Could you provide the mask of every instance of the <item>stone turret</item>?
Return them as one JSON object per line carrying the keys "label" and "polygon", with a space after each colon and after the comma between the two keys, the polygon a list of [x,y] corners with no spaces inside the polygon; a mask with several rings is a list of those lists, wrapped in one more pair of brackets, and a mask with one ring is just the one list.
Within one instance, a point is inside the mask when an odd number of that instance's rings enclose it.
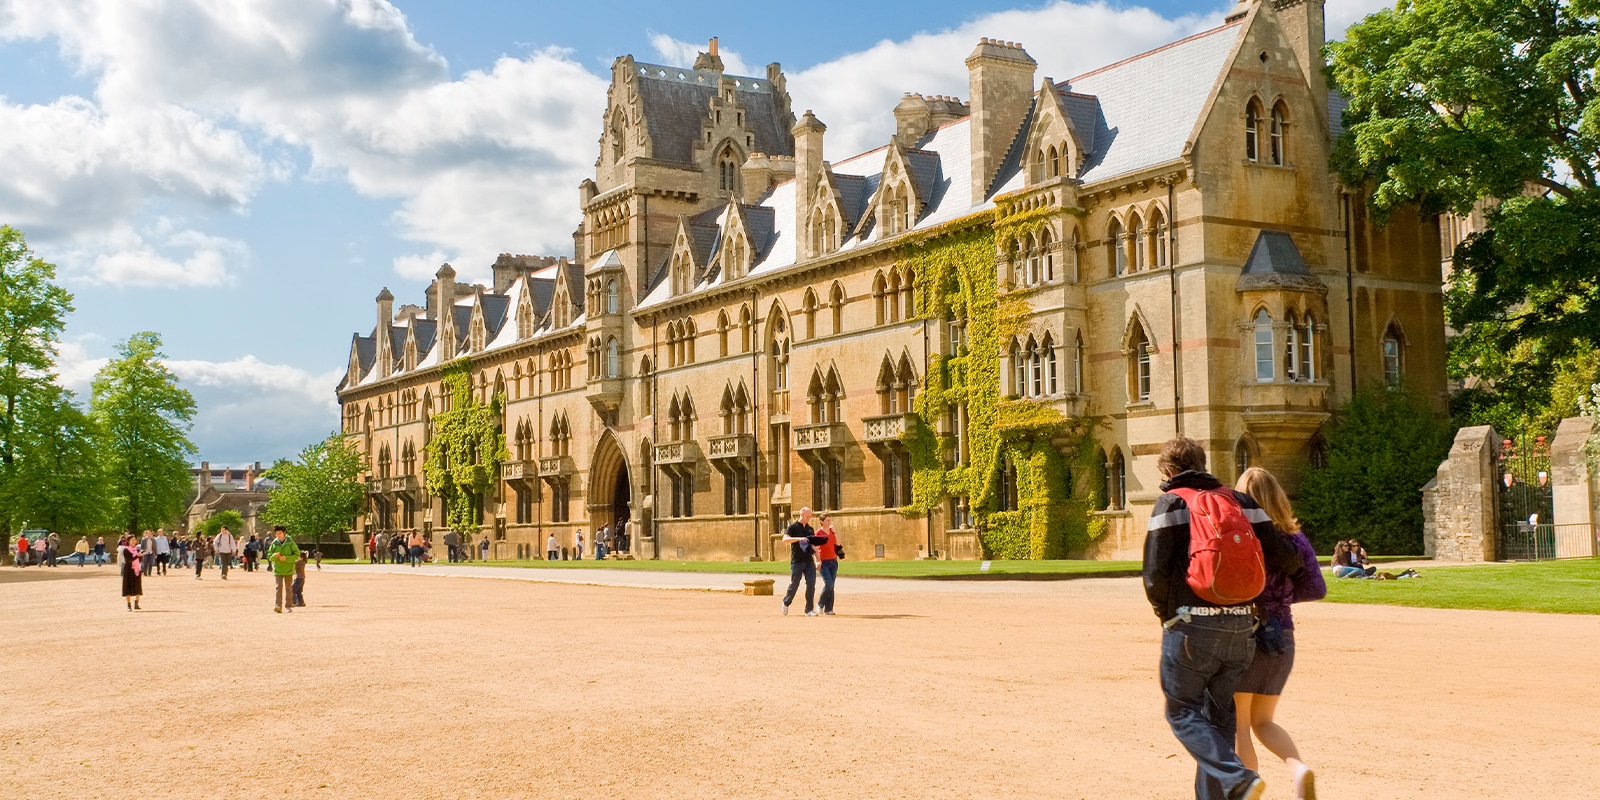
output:
{"label": "stone turret", "polygon": [[966,61],[969,72],[971,122],[971,198],[975,204],[983,201],[1032,100],[1036,63],[1018,43],[983,38]]}
{"label": "stone turret", "polygon": [[389,335],[389,330],[393,322],[393,306],[394,296],[385,286],[376,298],[377,310],[377,316],[375,330],[376,343],[378,347],[377,352],[384,357],[377,359],[380,377],[388,377],[393,357],[388,357],[387,346]]}
{"label": "stone turret", "polygon": [[896,122],[896,140],[904,147],[914,147],[921,138],[930,131],[966,116],[970,113],[969,107],[957,98],[945,96],[924,96],[920,94],[906,93],[894,111]]}
{"label": "stone turret", "polygon": [[434,291],[432,315],[437,324],[436,336],[440,352],[440,363],[454,359],[456,350],[454,338],[453,311],[456,294],[455,278],[457,274],[450,264],[446,263],[437,271]]}

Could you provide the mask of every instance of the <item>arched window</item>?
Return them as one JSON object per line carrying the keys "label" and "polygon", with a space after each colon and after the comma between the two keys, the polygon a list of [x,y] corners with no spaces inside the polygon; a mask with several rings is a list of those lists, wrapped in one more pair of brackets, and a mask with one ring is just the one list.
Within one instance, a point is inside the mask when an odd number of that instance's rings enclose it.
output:
{"label": "arched window", "polygon": [[889,271],[885,293],[888,310],[887,321],[892,322],[900,321],[901,295],[901,285],[899,273],[891,267]]}
{"label": "arched window", "polygon": [[1285,133],[1287,118],[1285,105],[1281,101],[1273,106],[1271,118],[1271,163],[1278,166],[1286,165]]}
{"label": "arched window", "polygon": [[1302,381],[1315,381],[1318,377],[1318,373],[1316,361],[1316,334],[1314,317],[1308,312],[1304,318],[1299,336],[1300,346],[1300,367],[1299,374]]}
{"label": "arched window", "polygon": [[611,279],[606,282],[605,289],[605,311],[609,314],[615,314],[620,312],[620,301],[617,283],[615,279]]}
{"label": "arched window", "polygon": [[719,355],[725,357],[729,355],[729,331],[730,325],[725,311],[720,311],[717,322],[717,333],[719,345]]}
{"label": "arched window", "polygon": [[1107,235],[1108,259],[1110,263],[1112,276],[1122,276],[1126,274],[1128,265],[1123,228],[1119,220],[1112,218]]}
{"label": "arched window", "polygon": [[1039,255],[1042,266],[1040,279],[1044,282],[1053,282],[1055,278],[1055,269],[1052,234],[1047,226],[1041,230],[1039,236]]}
{"label": "arched window", "polygon": [[1151,343],[1147,334],[1141,323],[1135,322],[1130,342],[1131,348],[1129,358],[1130,396],[1135,403],[1149,401],[1151,397]]}
{"label": "arched window", "polygon": [[1158,209],[1154,214],[1152,229],[1152,251],[1155,255],[1154,266],[1158,268],[1165,268],[1168,264],[1167,222],[1163,213]]}
{"label": "arched window", "polygon": [[1235,479],[1239,478],[1251,465],[1251,453],[1248,444],[1243,438],[1237,442],[1234,452]]}
{"label": "arched window", "polygon": [[1025,349],[1028,365],[1028,396],[1039,397],[1044,393],[1044,379],[1043,356],[1038,342],[1030,335]]}
{"label": "arched window", "polygon": [[1286,313],[1285,323],[1284,378],[1291,382],[1301,380],[1298,370],[1298,357],[1300,328],[1295,314],[1292,310]]}
{"label": "arched window", "polygon": [[808,340],[816,337],[816,317],[818,304],[815,292],[808,288],[804,296],[802,309],[805,321],[805,334]]}
{"label": "arched window", "polygon": [[888,414],[899,413],[894,391],[895,377],[893,366],[887,354],[881,364],[876,388],[880,398],[880,414]]}
{"label": "arched window", "polygon": [[1129,260],[1134,272],[1143,271],[1147,266],[1145,243],[1145,228],[1141,218],[1135,213],[1129,226],[1128,247],[1130,254]]}
{"label": "arched window", "polygon": [[1073,359],[1073,390],[1075,394],[1082,394],[1085,390],[1084,344],[1080,333],[1075,335]]}
{"label": "arched window", "polygon": [[753,347],[753,325],[750,306],[741,306],[740,313],[740,336],[741,352],[746,353],[750,352]]}
{"label": "arched window", "polygon": [[1048,151],[1048,168],[1047,172],[1049,177],[1054,178],[1062,175],[1061,162],[1060,154],[1056,147],[1051,146]]}
{"label": "arched window", "polygon": [[605,358],[606,377],[613,379],[620,377],[620,348],[617,339],[609,337],[606,343]]}
{"label": "arched window", "polygon": [[914,270],[908,267],[904,271],[903,277],[901,281],[901,310],[903,318],[910,319],[916,317],[916,303],[915,274]]}
{"label": "arched window", "polygon": [[1114,452],[1108,472],[1108,495],[1111,501],[1111,507],[1115,510],[1125,509],[1127,505],[1126,480],[1126,461],[1121,451],[1118,447]]}
{"label": "arched window", "polygon": [[690,364],[694,363],[696,359],[695,350],[696,328],[694,321],[691,318],[684,323],[683,332],[683,343],[685,347],[685,357],[684,362]]}
{"label": "arched window", "polygon": [[888,320],[888,312],[886,292],[886,283],[883,273],[879,272],[874,278],[873,287],[873,293],[876,311],[876,325],[884,325]]}
{"label": "arched window", "polygon": [[1274,380],[1275,372],[1274,349],[1274,334],[1272,320],[1263,308],[1257,312],[1253,321],[1253,339],[1255,358],[1255,378],[1257,382],[1267,383]]}
{"label": "arched window", "polygon": [[1400,385],[1403,373],[1403,340],[1397,327],[1391,324],[1384,334],[1381,343],[1381,352],[1385,383],[1392,387]]}
{"label": "arched window", "polygon": [[830,304],[832,319],[832,333],[836,335],[844,332],[843,313],[845,302],[845,294],[841,284],[835,281],[830,292]]}
{"label": "arched window", "polygon": [[1245,148],[1247,161],[1258,162],[1260,158],[1260,129],[1262,118],[1262,112],[1260,102],[1253,98],[1247,103],[1245,119]]}
{"label": "arched window", "polygon": [[736,153],[732,147],[728,146],[723,149],[718,160],[719,182],[719,188],[724,191],[737,194],[740,189],[740,165]]}
{"label": "arched window", "polygon": [[1008,355],[1013,370],[1011,395],[1020,397],[1026,395],[1027,377],[1027,359],[1021,344],[1013,338]]}
{"label": "arched window", "polygon": [[896,405],[904,412],[908,413],[912,411],[912,401],[915,395],[915,388],[917,384],[917,378],[909,358],[903,354],[895,374],[895,393]]}
{"label": "arched window", "polygon": [[654,411],[653,406],[653,368],[649,356],[645,356],[641,361],[639,371],[638,395],[639,399],[639,416],[643,417],[652,415]]}
{"label": "arched window", "polygon": [[1057,349],[1051,335],[1046,334],[1041,346],[1041,350],[1044,356],[1045,366],[1045,393],[1053,396],[1059,392]]}

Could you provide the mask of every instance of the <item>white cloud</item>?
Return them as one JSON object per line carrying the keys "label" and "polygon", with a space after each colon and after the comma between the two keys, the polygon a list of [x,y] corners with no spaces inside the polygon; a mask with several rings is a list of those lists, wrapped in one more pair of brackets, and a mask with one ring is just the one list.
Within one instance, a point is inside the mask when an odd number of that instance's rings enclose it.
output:
{"label": "white cloud", "polygon": [[1342,40],[1347,28],[1365,17],[1382,9],[1395,7],[1395,0],[1328,0],[1325,9],[1326,36],[1330,40]]}
{"label": "white cloud", "polygon": [[[701,52],[708,52],[709,43],[698,43],[679,40],[669,35],[652,30],[648,32],[650,43],[662,65],[687,67],[692,66]],[[766,74],[764,69],[759,73],[752,71],[751,67],[738,52],[719,47],[719,56],[723,62],[727,74],[756,76]]]}

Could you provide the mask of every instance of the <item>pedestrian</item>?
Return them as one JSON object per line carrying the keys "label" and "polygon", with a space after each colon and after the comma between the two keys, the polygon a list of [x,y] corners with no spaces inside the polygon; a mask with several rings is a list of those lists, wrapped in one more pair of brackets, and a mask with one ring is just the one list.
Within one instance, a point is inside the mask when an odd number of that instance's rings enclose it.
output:
{"label": "pedestrian", "polygon": [[455,530],[449,530],[443,537],[443,541],[447,548],[447,557],[449,563],[456,563],[460,558],[460,536]]}
{"label": "pedestrian", "polygon": [[139,541],[141,572],[141,576],[149,576],[154,569],[155,561],[155,553],[154,534],[147,529]]}
{"label": "pedestrian", "polygon": [[197,534],[193,540],[190,549],[193,561],[195,576],[197,580],[202,579],[202,574],[207,558],[210,554],[210,546],[203,534]]}
{"label": "pedestrian", "polygon": [[631,553],[631,545],[633,542],[635,527],[634,521],[630,518],[623,524],[621,541],[619,546],[621,551]]}
{"label": "pedestrian", "polygon": [[826,513],[821,513],[818,518],[819,524],[816,533],[825,540],[817,546],[818,569],[823,583],[823,588],[818,601],[818,609],[823,615],[834,616],[835,583],[840,559],[844,557],[844,550],[832,525],[830,516]]}
{"label": "pedestrian", "polygon": [[75,543],[74,550],[80,568],[85,565],[90,549],[87,536],[83,536]]}
{"label": "pedestrian", "polygon": [[490,547],[489,538],[485,535],[480,540],[478,547],[480,556],[479,560],[483,562],[487,561],[487,555]]}
{"label": "pedestrian", "polygon": [[138,540],[130,536],[125,536],[119,539],[117,557],[121,564],[121,591],[130,612],[140,609],[139,601],[142,595],[142,561],[144,556]]}
{"label": "pedestrian", "polygon": [[304,607],[303,591],[306,575],[307,556],[302,550],[293,564],[293,580],[291,584],[293,607]]}
{"label": "pedestrian", "polygon": [[1303,760],[1291,736],[1274,721],[1274,713],[1295,661],[1295,628],[1290,604],[1325,598],[1327,589],[1314,549],[1295,518],[1285,491],[1271,473],[1258,467],[1250,467],[1240,477],[1235,488],[1255,499],[1271,519],[1276,535],[1285,537],[1300,557],[1302,570],[1292,577],[1268,565],[1266,583],[1258,602],[1262,617],[1256,633],[1257,650],[1234,695],[1237,722],[1236,749],[1244,766],[1252,770],[1260,770],[1251,734],[1290,768],[1295,800],[1315,800],[1314,772]]}
{"label": "pedestrian", "polygon": [[56,563],[60,547],[60,537],[56,532],[52,531],[46,536],[46,563],[51,567],[57,567]]}
{"label": "pedestrian", "polygon": [[154,540],[156,559],[156,567],[158,574],[165,576],[171,559],[171,543],[165,532],[164,528],[159,528]]}
{"label": "pedestrian", "polygon": [[292,584],[296,569],[296,562],[301,558],[301,552],[294,540],[287,537],[285,526],[278,525],[273,528],[273,537],[266,550],[266,555],[275,579],[275,613],[292,612],[293,608]]}
{"label": "pedestrian", "polygon": [[802,577],[805,583],[805,616],[817,616],[814,601],[817,571],[814,559],[816,545],[824,541],[823,537],[818,537],[810,524],[812,509],[804,506],[800,512],[799,519],[789,525],[781,542],[791,545],[790,581],[782,602],[781,613],[787,615]]}
{"label": "pedestrian", "polygon": [[323,555],[319,545],[313,552],[313,557],[315,562],[315,566],[318,571],[320,571],[322,562]]}
{"label": "pedestrian", "polygon": [[103,565],[106,554],[106,545],[103,536],[97,537],[93,552],[97,567]]}
{"label": "pedestrian", "polygon": [[226,580],[231,563],[238,548],[237,540],[227,527],[221,527],[211,543],[212,549],[216,555],[222,580]]}
{"label": "pedestrian", "polygon": [[[1264,580],[1262,563],[1271,563],[1290,576],[1301,569],[1299,557],[1285,539],[1274,536],[1270,518],[1250,496],[1230,490],[1206,471],[1206,453],[1196,441],[1180,435],[1164,444],[1157,459],[1163,493],[1155,502],[1149,521],[1142,574],[1146,595],[1163,627],[1159,679],[1165,699],[1165,716],[1174,734],[1196,761],[1195,795],[1198,800],[1260,800],[1266,783],[1241,762],[1235,750],[1236,721],[1233,696],[1255,651],[1253,603]],[[1192,545],[1202,549],[1192,558]]]}
{"label": "pedestrian", "polygon": [[22,533],[16,541],[16,550],[14,558],[14,566],[19,567],[25,567],[28,563],[30,551],[30,544],[25,533]]}
{"label": "pedestrian", "polygon": [[248,540],[243,546],[242,566],[246,572],[251,572],[255,571],[256,563],[262,548],[262,544],[255,534],[251,534]]}
{"label": "pedestrian", "polygon": [[408,553],[410,564],[413,568],[420,566],[425,550],[425,543],[424,538],[420,532],[413,532],[410,537]]}
{"label": "pedestrian", "polygon": [[36,566],[45,566],[47,542],[45,535],[39,535],[32,541],[32,563]]}
{"label": "pedestrian", "polygon": [[585,546],[584,537],[584,533],[582,529],[578,529],[575,534],[573,553],[573,560],[577,561],[581,561]]}
{"label": "pedestrian", "polygon": [[559,560],[559,547],[557,538],[555,534],[551,533],[547,538],[546,547],[547,561],[553,561]]}
{"label": "pedestrian", "polygon": [[385,560],[384,553],[387,543],[386,539],[381,532],[373,535],[370,538],[369,553],[370,563],[375,564],[381,563]]}
{"label": "pedestrian", "polygon": [[604,525],[595,533],[594,541],[595,561],[605,560],[606,555],[606,549],[609,532],[609,525]]}

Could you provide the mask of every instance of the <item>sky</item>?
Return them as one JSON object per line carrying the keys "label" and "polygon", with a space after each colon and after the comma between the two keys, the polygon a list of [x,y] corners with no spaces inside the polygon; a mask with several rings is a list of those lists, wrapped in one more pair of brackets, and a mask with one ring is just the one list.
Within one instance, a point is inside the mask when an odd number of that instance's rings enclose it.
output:
{"label": "sky", "polygon": [[[762,75],[770,61],[783,64],[796,112],[811,108],[829,127],[826,157],[833,161],[878,146],[893,132],[892,109],[904,91],[967,97],[965,58],[980,36],[1020,42],[1039,63],[1038,76],[1065,79],[1219,24],[1233,0],[1020,3],[926,0],[914,4],[811,0],[800,15],[791,4],[396,0],[0,0],[0,222],[19,228],[76,298],[58,361],[61,382],[86,400],[92,376],[130,333],[159,331],[169,364],[199,403],[191,437],[204,460],[230,467],[291,456],[338,427],[336,387],[353,337],[374,328],[376,294],[387,286],[401,303],[418,303],[432,273],[449,261],[466,280],[485,280],[498,252],[570,255],[579,182],[592,174],[611,62],[625,53],[647,62],[686,66],[714,35],[730,73]],[[1328,0],[1328,38],[1385,4],[1382,0]]]}

